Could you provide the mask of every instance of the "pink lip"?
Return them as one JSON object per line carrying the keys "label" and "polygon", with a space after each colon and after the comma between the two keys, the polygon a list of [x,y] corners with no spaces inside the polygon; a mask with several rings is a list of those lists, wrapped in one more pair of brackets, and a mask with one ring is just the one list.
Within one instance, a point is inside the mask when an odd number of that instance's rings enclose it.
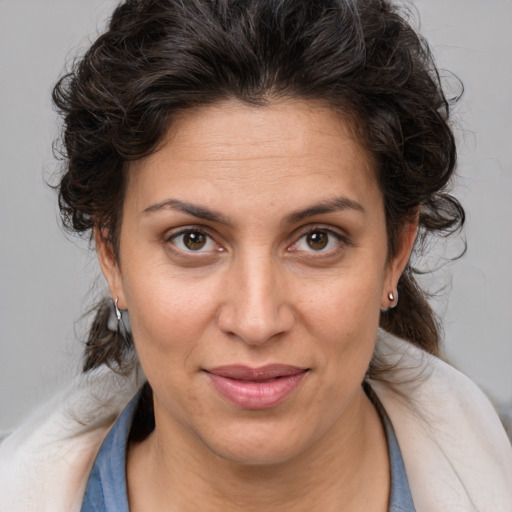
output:
{"label": "pink lip", "polygon": [[275,364],[257,368],[239,365],[223,366],[207,370],[206,372],[217,392],[234,405],[242,408],[255,410],[273,407],[284,401],[298,386],[308,370],[290,365]]}

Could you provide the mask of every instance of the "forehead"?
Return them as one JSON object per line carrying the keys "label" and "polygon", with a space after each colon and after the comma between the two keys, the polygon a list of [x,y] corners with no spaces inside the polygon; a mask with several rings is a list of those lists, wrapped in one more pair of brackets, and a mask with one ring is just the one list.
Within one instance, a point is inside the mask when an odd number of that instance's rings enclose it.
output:
{"label": "forehead", "polygon": [[332,109],[321,103],[297,100],[288,100],[264,106],[253,106],[234,101],[221,103],[184,112],[175,118],[158,151],[146,158],[129,164],[129,181],[126,200],[137,203],[135,207],[141,211],[151,202],[163,201],[170,195],[183,194],[185,201],[200,197],[201,201],[210,202],[223,195],[232,202],[241,195],[270,201],[284,197],[291,202],[311,201],[315,195],[325,195],[333,186],[342,189],[336,191],[358,202],[367,203],[380,198],[372,159],[361,143],[356,139],[351,124]]}
{"label": "forehead", "polygon": [[[208,138],[212,141],[224,142],[218,149],[228,152],[247,141],[253,144],[258,156],[262,150],[267,149],[269,156],[282,147],[282,140],[287,140],[286,151],[300,152],[305,150],[316,134],[322,140],[333,138],[339,143],[339,137],[351,139],[353,143],[358,143],[351,129],[351,124],[323,102],[294,99],[288,99],[270,103],[263,106],[255,106],[235,100],[218,103],[208,106],[182,112],[175,117],[165,141],[173,141],[176,150],[182,145],[186,147],[191,140]],[[250,159],[254,151],[249,151],[245,156]]]}

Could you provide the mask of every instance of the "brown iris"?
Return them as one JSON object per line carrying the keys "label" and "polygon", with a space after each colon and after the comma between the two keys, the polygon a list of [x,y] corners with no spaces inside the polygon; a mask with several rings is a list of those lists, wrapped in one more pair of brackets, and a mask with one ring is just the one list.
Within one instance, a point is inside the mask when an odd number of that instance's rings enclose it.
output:
{"label": "brown iris", "polygon": [[188,232],[183,235],[183,243],[189,250],[196,251],[201,249],[205,246],[207,239],[206,235],[200,232],[197,232]]}
{"label": "brown iris", "polygon": [[314,250],[317,251],[324,249],[328,245],[329,239],[327,233],[320,231],[315,231],[308,234],[306,238],[306,241],[309,247]]}

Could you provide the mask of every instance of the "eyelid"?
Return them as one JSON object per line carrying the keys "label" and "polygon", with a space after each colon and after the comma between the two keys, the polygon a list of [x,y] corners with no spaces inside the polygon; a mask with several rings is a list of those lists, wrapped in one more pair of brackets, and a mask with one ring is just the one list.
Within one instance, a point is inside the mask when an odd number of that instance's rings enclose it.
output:
{"label": "eyelid", "polygon": [[[305,226],[296,231],[295,240],[289,247],[288,251],[293,253],[293,247],[297,245],[299,241],[309,234],[318,231],[326,232],[330,236],[334,236],[342,247],[352,246],[353,244],[348,235],[341,230],[329,225],[319,224],[315,224],[311,225]],[[310,253],[315,257],[319,257],[328,255],[332,255],[342,248],[338,246],[339,247],[333,249],[316,251],[313,249],[304,252]]]}
{"label": "eyelid", "polygon": [[[217,235],[213,233],[209,227],[200,224],[181,226],[167,230],[162,237],[164,244],[170,244],[175,253],[192,257],[197,257],[209,255],[225,251],[223,246],[217,242]],[[319,257],[333,254],[345,247],[352,246],[353,243],[348,235],[340,228],[335,227],[331,225],[317,224],[303,226],[296,230],[293,236],[293,242],[287,246],[287,252],[294,252],[294,248],[302,238],[315,231],[322,231],[333,237],[339,242],[338,247],[333,249],[316,251],[313,249],[304,252],[308,252],[313,257]],[[198,251],[181,249],[172,243],[173,239],[191,232],[197,232],[203,234],[211,240],[216,245],[216,250],[196,250]]]}
{"label": "eyelid", "polygon": [[[224,251],[223,247],[219,245],[208,228],[202,225],[186,225],[188,226],[183,226],[166,231],[163,237],[163,243],[172,245],[172,250],[181,255],[196,257],[204,256],[210,254]],[[176,246],[173,242],[173,240],[188,233],[195,233],[193,232],[202,234],[211,240],[216,246],[217,250],[213,251],[209,250],[196,250],[198,251],[182,249]]]}

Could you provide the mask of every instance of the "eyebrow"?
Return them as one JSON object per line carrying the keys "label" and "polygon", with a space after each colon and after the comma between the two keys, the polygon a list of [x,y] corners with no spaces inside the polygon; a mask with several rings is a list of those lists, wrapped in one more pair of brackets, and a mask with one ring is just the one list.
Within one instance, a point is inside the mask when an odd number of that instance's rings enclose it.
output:
{"label": "eyebrow", "polygon": [[229,223],[222,214],[208,208],[181,201],[176,199],[168,199],[149,206],[142,212],[143,214],[156,212],[160,210],[171,209],[178,210],[195,217],[201,219],[224,224],[229,224]]}
{"label": "eyebrow", "polygon": [[[293,224],[313,216],[345,210],[350,210],[362,213],[366,213],[364,207],[358,202],[345,197],[336,197],[334,198],[325,200],[312,205],[304,209],[298,210],[287,215],[285,219],[286,223]],[[211,209],[175,199],[169,199],[151,205],[142,211],[143,215],[167,209],[171,209],[178,210],[197,218],[227,225],[232,224],[220,213]]]}
{"label": "eyebrow", "polygon": [[346,210],[350,210],[366,214],[364,207],[358,202],[345,197],[336,197],[312,205],[304,209],[293,212],[286,217],[286,222],[291,224],[299,222],[307,218],[323,214]]}

